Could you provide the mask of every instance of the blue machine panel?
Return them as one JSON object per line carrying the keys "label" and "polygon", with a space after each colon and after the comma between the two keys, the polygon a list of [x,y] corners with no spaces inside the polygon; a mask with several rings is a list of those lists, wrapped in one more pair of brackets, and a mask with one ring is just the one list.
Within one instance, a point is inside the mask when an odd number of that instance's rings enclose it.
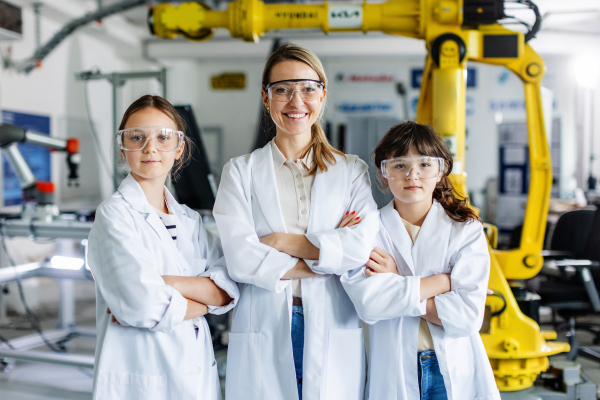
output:
{"label": "blue machine panel", "polygon": [[[48,149],[38,146],[25,143],[18,143],[18,147],[37,180],[42,181],[51,181],[51,176],[50,153]],[[28,114],[2,110],[1,114],[3,123],[15,125],[40,133],[50,135],[50,118],[46,116]],[[5,206],[16,205],[23,203],[21,188],[19,181],[12,168],[5,157],[2,157],[3,167],[3,201]]]}

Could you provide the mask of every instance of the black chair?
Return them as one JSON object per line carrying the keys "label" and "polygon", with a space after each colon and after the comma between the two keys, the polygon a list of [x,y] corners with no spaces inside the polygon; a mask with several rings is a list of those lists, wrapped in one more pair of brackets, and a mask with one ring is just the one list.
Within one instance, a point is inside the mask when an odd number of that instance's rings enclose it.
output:
{"label": "black chair", "polygon": [[[541,297],[540,305],[552,308],[553,312],[553,322],[557,331],[566,331],[571,350],[567,357],[571,362],[580,356],[600,362],[600,352],[595,351],[579,345],[577,341],[576,330],[585,330],[595,334],[594,344],[600,343],[600,323],[577,322],[577,317],[600,313],[600,299],[595,282],[600,283],[600,223],[600,211],[592,210],[577,210],[563,214],[559,219],[554,230],[550,244],[551,250],[542,252],[545,259],[545,263],[540,274],[528,283],[528,288],[538,293]],[[556,320],[557,314],[567,321],[559,325]]]}

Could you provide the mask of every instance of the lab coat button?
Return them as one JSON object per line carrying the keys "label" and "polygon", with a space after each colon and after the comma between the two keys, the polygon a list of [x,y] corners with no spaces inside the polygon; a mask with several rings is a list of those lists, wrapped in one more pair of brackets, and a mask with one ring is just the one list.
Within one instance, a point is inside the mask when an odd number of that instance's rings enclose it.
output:
{"label": "lab coat button", "polygon": [[299,184],[298,187],[299,188],[301,189],[305,186],[303,184]]}
{"label": "lab coat button", "polygon": [[304,201],[306,198],[306,196],[301,196],[300,199],[302,201]]}
{"label": "lab coat button", "polygon": [[306,208],[305,210],[304,208],[301,212],[302,214],[306,214],[307,212]]}
{"label": "lab coat button", "polygon": [[302,175],[301,174],[297,174],[296,177],[297,179],[298,177],[298,179],[302,177]]}

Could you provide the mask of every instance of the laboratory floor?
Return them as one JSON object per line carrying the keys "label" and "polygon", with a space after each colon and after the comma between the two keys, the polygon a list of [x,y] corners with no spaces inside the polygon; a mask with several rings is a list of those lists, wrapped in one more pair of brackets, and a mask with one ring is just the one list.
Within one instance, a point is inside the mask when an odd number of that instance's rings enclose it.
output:
{"label": "laboratory floor", "polygon": [[[47,364],[24,362],[17,362],[13,370],[6,372],[0,372],[0,399],[5,400],[85,400],[92,399],[92,385],[91,370]],[[9,315],[7,323],[0,324],[0,334],[8,340],[24,335],[33,333],[26,317],[21,315]],[[93,327],[95,322],[95,307],[94,300],[77,301],[76,314],[78,325],[88,327]],[[85,338],[75,338],[70,342],[69,352],[93,355],[95,346],[95,339]],[[48,305],[37,312],[43,329],[49,330],[55,327],[58,320],[57,310]],[[579,357],[577,362],[581,365],[583,370],[594,382],[600,386],[600,365]],[[578,340],[581,345],[587,346],[600,352],[600,346],[592,345],[592,335],[583,331],[578,331]],[[226,359],[226,351],[222,350],[215,353],[217,362],[221,365]],[[600,323],[600,315],[587,318],[585,322],[595,322]],[[550,358],[552,360],[564,360],[566,356],[561,355]],[[542,321],[549,321],[549,316],[542,316]],[[551,325],[543,325],[542,329],[551,329]],[[558,340],[567,341],[563,333]],[[43,346],[35,350],[49,350]],[[222,388],[224,388],[224,380],[221,380]]]}

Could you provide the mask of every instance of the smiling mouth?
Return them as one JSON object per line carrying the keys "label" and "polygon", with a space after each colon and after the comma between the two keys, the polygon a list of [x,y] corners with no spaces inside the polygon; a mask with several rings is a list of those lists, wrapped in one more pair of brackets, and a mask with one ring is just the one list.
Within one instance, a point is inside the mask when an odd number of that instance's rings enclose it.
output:
{"label": "smiling mouth", "polygon": [[142,163],[151,164],[160,162],[156,160],[149,160],[147,161],[142,161]]}
{"label": "smiling mouth", "polygon": [[303,118],[309,114],[307,113],[303,113],[295,112],[293,113],[284,113],[288,118],[295,119],[299,119]]}

